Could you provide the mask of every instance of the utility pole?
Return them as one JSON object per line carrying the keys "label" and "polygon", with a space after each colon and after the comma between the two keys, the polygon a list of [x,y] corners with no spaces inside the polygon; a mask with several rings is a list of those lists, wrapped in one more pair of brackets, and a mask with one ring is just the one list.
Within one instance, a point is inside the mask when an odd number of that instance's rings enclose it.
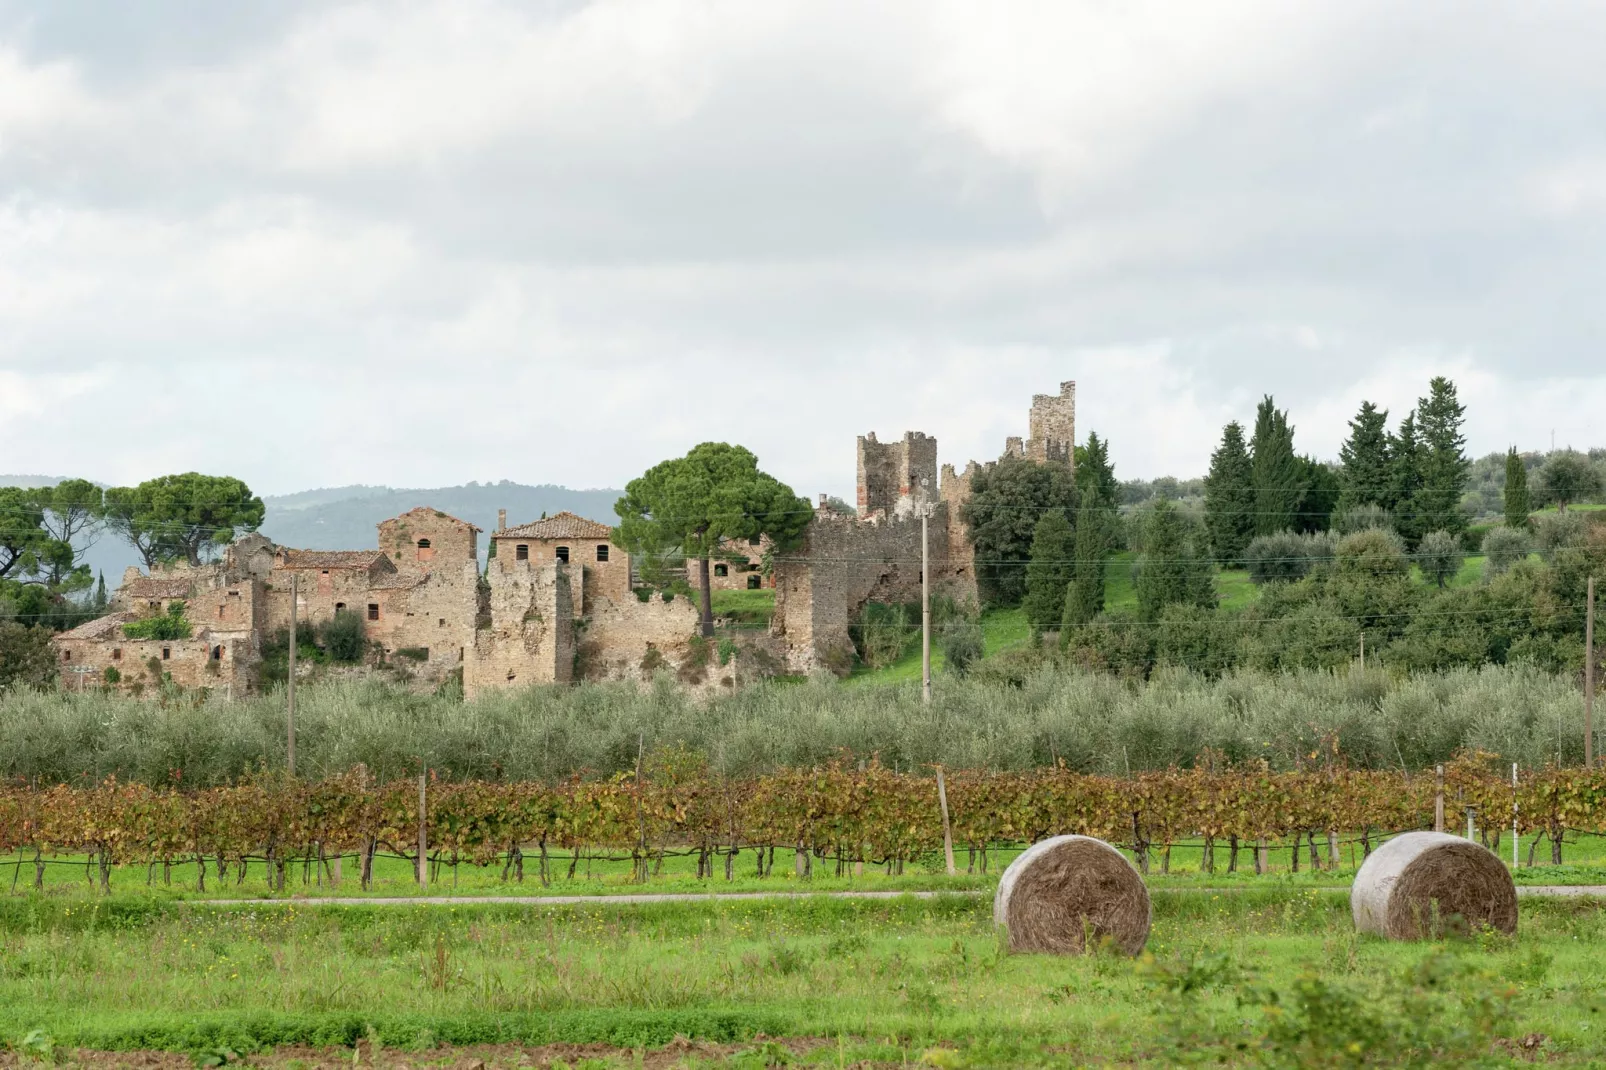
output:
{"label": "utility pole", "polygon": [[929,544],[928,521],[931,510],[930,504],[922,504],[921,511],[922,552],[921,589],[922,617],[922,686],[923,702],[929,704],[931,700],[931,642],[929,587]]}
{"label": "utility pole", "polygon": [[292,779],[295,775],[295,705],[296,659],[298,642],[297,633],[297,577],[295,572],[291,570],[290,585],[290,632],[288,662],[287,695],[287,768]]}
{"label": "utility pole", "polygon": [[1593,770],[1592,739],[1592,729],[1594,690],[1594,651],[1593,644],[1595,589],[1595,578],[1590,576],[1587,584],[1584,665],[1585,709],[1585,749],[1586,767]]}
{"label": "utility pole", "polygon": [[1363,631],[1360,636],[1360,668],[1364,673],[1365,667],[1365,637]]}

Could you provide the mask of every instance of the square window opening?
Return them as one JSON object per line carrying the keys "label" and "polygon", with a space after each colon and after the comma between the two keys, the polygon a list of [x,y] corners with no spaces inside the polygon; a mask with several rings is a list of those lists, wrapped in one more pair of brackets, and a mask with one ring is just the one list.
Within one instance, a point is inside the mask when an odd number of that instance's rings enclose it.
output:
{"label": "square window opening", "polygon": [[518,561],[527,561],[529,558],[529,546],[526,544],[517,544],[515,550],[515,559]]}
{"label": "square window opening", "polygon": [[596,548],[596,560],[599,562],[608,562],[610,547],[606,544],[599,544]]}
{"label": "square window opening", "polygon": [[565,546],[557,546],[555,550],[556,559],[560,562],[565,563],[569,563],[569,547]]}
{"label": "square window opening", "polygon": [[367,607],[367,619],[370,621],[378,621],[380,618],[380,608],[378,604],[374,603],[370,603]]}

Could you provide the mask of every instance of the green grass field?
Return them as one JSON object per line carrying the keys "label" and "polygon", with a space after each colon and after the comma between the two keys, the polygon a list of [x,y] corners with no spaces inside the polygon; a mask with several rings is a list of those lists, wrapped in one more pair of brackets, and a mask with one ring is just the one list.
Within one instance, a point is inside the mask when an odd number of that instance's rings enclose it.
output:
{"label": "green grass field", "polygon": [[[493,1065],[688,1066],[898,1066],[1173,1065],[1179,1061],[1280,1066],[1512,1064],[1512,1052],[1531,1051],[1559,1065],[1585,1065],[1604,1054],[1597,948],[1606,937],[1606,911],[1600,901],[1524,901],[1518,937],[1484,934],[1426,944],[1391,944],[1355,934],[1342,893],[1272,889],[1219,895],[1158,891],[1147,954],[1136,961],[1107,952],[1077,959],[1008,954],[994,930],[986,897],[552,906],[220,908],[115,897],[92,904],[30,896],[0,900],[0,1033],[20,1056],[49,1061],[71,1048],[177,1050],[203,1065],[462,1065],[469,1056]],[[271,1046],[305,1045],[274,1056]]]}

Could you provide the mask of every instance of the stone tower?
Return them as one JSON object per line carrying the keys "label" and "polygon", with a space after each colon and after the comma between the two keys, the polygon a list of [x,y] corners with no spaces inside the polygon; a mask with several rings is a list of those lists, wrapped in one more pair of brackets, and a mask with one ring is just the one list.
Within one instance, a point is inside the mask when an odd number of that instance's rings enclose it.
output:
{"label": "stone tower", "polygon": [[861,517],[880,511],[892,516],[906,514],[916,503],[936,500],[938,491],[937,474],[937,439],[920,432],[906,432],[900,441],[880,444],[873,432],[857,438],[857,507]]}
{"label": "stone tower", "polygon": [[1074,464],[1075,425],[1075,381],[1061,382],[1060,395],[1034,395],[1029,415],[1029,436],[1025,444],[1025,456],[1030,460],[1039,462],[1052,461]]}

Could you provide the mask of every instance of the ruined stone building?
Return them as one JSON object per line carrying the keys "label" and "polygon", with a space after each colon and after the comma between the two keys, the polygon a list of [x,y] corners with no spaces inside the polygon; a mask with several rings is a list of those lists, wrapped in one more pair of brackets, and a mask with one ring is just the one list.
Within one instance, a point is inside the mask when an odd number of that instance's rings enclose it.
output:
{"label": "ruined stone building", "polygon": [[489,626],[479,629],[464,666],[465,693],[471,696],[488,688],[589,679],[638,678],[643,664],[678,665],[697,630],[698,618],[692,603],[683,598],[666,601],[649,591],[633,589],[631,556],[610,543],[611,528],[564,511],[553,517],[510,528],[503,526],[491,534],[495,550],[488,567]]}
{"label": "ruined stone building", "polygon": [[[461,672],[465,692],[585,679],[640,679],[663,667],[690,684],[733,685],[734,665],[704,674],[709,648],[698,636],[697,569],[689,570],[693,599],[645,587],[609,527],[567,512],[511,528],[500,516],[485,576],[478,569],[478,527],[424,505],[379,524],[375,549],[328,551],[279,547],[257,533],[234,542],[218,562],[198,567],[179,564],[126,574],[107,615],[54,638],[64,688],[112,686],[136,694],[165,681],[192,688],[238,690],[257,685],[263,640],[289,627],[292,579],[297,619],[317,627],[344,610],[360,615],[376,661],[404,663],[427,685]],[[775,605],[768,634],[743,636],[743,658],[786,671],[843,670],[854,660],[849,628],[869,602],[910,603],[920,599],[923,515],[926,519],[932,591],[965,603],[977,599],[975,553],[962,514],[976,475],[995,463],[939,466],[936,438],[911,431],[885,444],[869,433],[856,441],[856,516],[833,510],[822,496],[799,547],[778,553],[764,540],[723,548],[709,575],[713,590],[774,587]],[[1074,464],[1075,383],[1065,382],[1057,395],[1037,395],[1031,403],[1027,438],[1009,438],[1004,453],[1044,463]],[[124,627],[181,601],[192,635],[182,640],[129,639]]]}
{"label": "ruined stone building", "polygon": [[[941,465],[940,483],[936,439],[919,432],[906,432],[899,441],[883,443],[872,433],[857,438],[857,516],[845,516],[827,507],[824,494],[799,549],[775,558],[776,604],[771,631],[784,640],[788,667],[799,672],[850,665],[854,651],[848,629],[869,602],[910,603],[920,599],[922,550],[921,513],[927,517],[931,593],[970,603],[977,602],[975,552],[961,514],[976,474],[997,462],[969,463],[961,474],[951,465]],[[1029,414],[1029,438],[1008,438],[1003,454],[1045,463],[1074,464],[1075,383],[1063,382],[1059,395],[1035,395]]]}

